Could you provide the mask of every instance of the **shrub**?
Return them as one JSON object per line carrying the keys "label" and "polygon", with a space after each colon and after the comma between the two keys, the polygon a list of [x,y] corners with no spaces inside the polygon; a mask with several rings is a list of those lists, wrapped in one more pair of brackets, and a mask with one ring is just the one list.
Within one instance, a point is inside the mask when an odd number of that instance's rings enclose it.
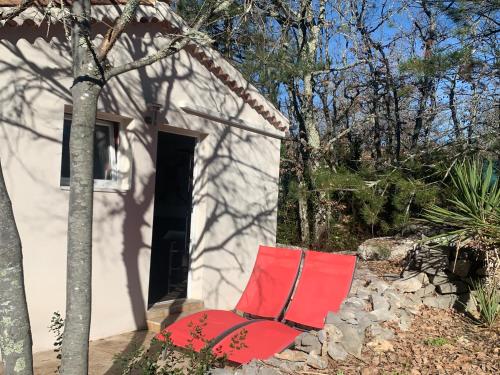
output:
{"label": "shrub", "polygon": [[[190,330],[190,337],[188,347],[184,349],[176,349],[170,337],[170,333],[164,333],[165,340],[160,342],[157,338],[152,338],[149,348],[139,346],[127,354],[121,354],[115,357],[115,362],[119,364],[122,370],[122,375],[136,374],[149,375],[203,375],[209,373],[212,369],[225,366],[227,354],[220,351],[213,353],[211,343],[205,338],[204,329],[207,323],[207,315],[205,314],[196,322],[190,322],[189,326]],[[240,350],[246,347],[245,341],[247,332],[243,329],[240,333],[232,336],[230,346],[231,350]],[[198,352],[193,349],[193,345],[195,341],[200,341],[206,345]]]}
{"label": "shrub", "polygon": [[[53,344],[54,348],[54,352],[57,353],[56,359],[60,360],[62,356],[61,352],[62,346],[64,326],[64,320],[59,312],[57,311],[52,314],[51,321],[48,327],[50,332],[54,334],[55,340]],[[59,372],[60,366],[59,364],[56,371]]]}
{"label": "shrub", "polygon": [[486,166],[484,160],[474,159],[457,164],[452,170],[451,177],[451,198],[449,198],[447,207],[433,205],[425,210],[424,219],[443,228],[441,233],[428,239],[427,242],[436,241],[442,242],[456,246],[458,255],[459,249],[466,246],[483,255],[486,263],[487,277],[487,282],[497,285],[498,281],[499,256],[498,252],[500,248],[500,190],[498,181],[494,175],[493,162],[488,162]]}
{"label": "shrub", "polygon": [[488,285],[483,282],[477,281],[473,282],[475,293],[470,295],[475,299],[478,309],[481,322],[488,327],[492,327],[496,322],[500,315],[500,293],[497,285]]}

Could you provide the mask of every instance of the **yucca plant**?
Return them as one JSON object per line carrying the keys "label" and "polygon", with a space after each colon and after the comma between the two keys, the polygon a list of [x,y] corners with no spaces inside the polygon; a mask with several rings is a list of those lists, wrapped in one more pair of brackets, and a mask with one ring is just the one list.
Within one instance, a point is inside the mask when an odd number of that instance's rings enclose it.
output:
{"label": "yucca plant", "polygon": [[485,168],[485,162],[480,159],[473,159],[464,161],[453,167],[451,174],[450,196],[447,207],[441,207],[433,205],[424,211],[424,219],[432,223],[440,225],[446,228],[442,233],[427,240],[454,244],[457,248],[457,252],[464,246],[480,251],[484,255],[487,271],[487,283],[497,282],[499,261],[500,237],[500,190],[498,180],[494,174],[493,163],[489,160]]}
{"label": "yucca plant", "polygon": [[481,322],[485,325],[489,327],[493,326],[500,316],[500,292],[497,288],[493,286],[489,286],[479,281],[473,282],[474,293],[472,295],[476,302],[479,311],[479,315]]}

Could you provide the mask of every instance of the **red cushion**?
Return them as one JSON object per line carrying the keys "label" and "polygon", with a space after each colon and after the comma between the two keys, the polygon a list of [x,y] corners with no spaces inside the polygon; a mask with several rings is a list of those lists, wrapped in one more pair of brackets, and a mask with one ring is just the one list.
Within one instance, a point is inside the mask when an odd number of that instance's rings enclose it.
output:
{"label": "red cushion", "polygon": [[247,363],[253,359],[266,359],[283,350],[290,346],[301,332],[283,324],[275,321],[271,321],[259,320],[238,329],[227,336],[212,348],[212,352],[219,356],[226,354],[228,360],[241,364]]}
{"label": "red cushion", "polygon": [[356,257],[349,255],[327,253],[312,251],[306,251],[304,263],[298,284],[292,300],[285,314],[285,319],[291,321],[304,325],[317,328],[323,328],[325,317],[329,311],[337,312],[340,306],[349,293],[356,263]]}
{"label": "red cushion", "polygon": [[252,273],[245,289],[236,307],[237,310],[260,317],[271,318],[278,318],[287,303],[295,282],[299,268],[301,259],[301,251],[292,249],[276,248],[264,246],[260,246],[259,250]]}
{"label": "red cushion", "polygon": [[164,342],[166,333],[170,333],[170,337],[174,345],[185,347],[191,346],[194,350],[199,351],[207,345],[208,341],[212,340],[223,333],[227,330],[241,323],[247,322],[246,319],[230,311],[218,310],[207,310],[190,315],[175,322],[166,328],[155,337]]}

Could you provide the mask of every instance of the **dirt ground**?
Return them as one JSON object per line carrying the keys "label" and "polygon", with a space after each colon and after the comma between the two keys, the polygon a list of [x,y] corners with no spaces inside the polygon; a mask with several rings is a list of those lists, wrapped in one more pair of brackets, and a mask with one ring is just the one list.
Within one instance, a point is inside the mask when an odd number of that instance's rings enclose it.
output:
{"label": "dirt ground", "polygon": [[[90,344],[89,357],[89,375],[117,375],[122,374],[118,365],[114,363],[114,356],[134,350],[138,346],[140,346],[150,341],[153,336],[152,333],[145,331],[138,331],[123,334],[104,339],[92,341]],[[60,361],[56,358],[57,354],[52,351],[34,353],[34,371],[36,375],[53,375],[57,373],[57,368]],[[0,375],[4,374],[0,365]]]}
{"label": "dirt ground", "polygon": [[402,332],[393,325],[396,335],[392,342],[395,350],[380,354],[376,353],[369,349],[365,348],[360,359],[351,357],[346,362],[338,363],[331,361],[329,370],[323,373],[329,374],[348,375],[352,374],[373,375],[464,374],[500,374],[500,327],[490,330],[478,326],[459,313],[451,311],[423,308],[415,319],[409,332]]}
{"label": "dirt ground", "polygon": [[[482,327],[463,314],[452,310],[440,310],[423,307],[415,318],[409,331],[403,332],[394,325],[390,327],[397,333],[392,342],[395,350],[380,354],[365,347],[360,359],[351,357],[348,361],[341,363],[331,361],[329,370],[324,373],[343,375],[353,374],[372,375],[386,375],[451,374],[500,374],[500,322],[493,328]],[[399,265],[386,261],[372,261],[367,264],[370,269],[380,276],[388,274],[397,274],[402,270]]]}

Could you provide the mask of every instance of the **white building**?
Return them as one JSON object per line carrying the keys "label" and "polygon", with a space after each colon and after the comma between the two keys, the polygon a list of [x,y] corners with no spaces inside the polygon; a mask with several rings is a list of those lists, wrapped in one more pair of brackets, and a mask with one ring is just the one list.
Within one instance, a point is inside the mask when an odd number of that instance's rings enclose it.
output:
{"label": "white building", "polygon": [[[127,73],[111,80],[101,94],[96,132],[93,262],[92,340],[144,327],[147,308],[158,301],[187,297],[204,301],[206,307],[227,309],[234,307],[251,271],[259,244],[275,244],[280,144],[288,125],[287,120],[219,54],[210,49],[191,46],[173,57],[144,69]],[[23,246],[26,290],[35,351],[51,348],[53,339],[47,328],[53,311],[65,311],[66,236],[68,203],[67,140],[71,122],[71,59],[62,23],[48,25],[40,16],[27,12],[0,27],[0,158]],[[142,6],[137,17],[113,51],[111,61],[118,63],[142,56],[161,45],[161,38],[152,39],[173,22],[167,6],[160,3],[155,6]],[[93,5],[94,25],[102,34],[118,14],[117,6]],[[13,6],[17,1],[1,0],[1,6]]]}

